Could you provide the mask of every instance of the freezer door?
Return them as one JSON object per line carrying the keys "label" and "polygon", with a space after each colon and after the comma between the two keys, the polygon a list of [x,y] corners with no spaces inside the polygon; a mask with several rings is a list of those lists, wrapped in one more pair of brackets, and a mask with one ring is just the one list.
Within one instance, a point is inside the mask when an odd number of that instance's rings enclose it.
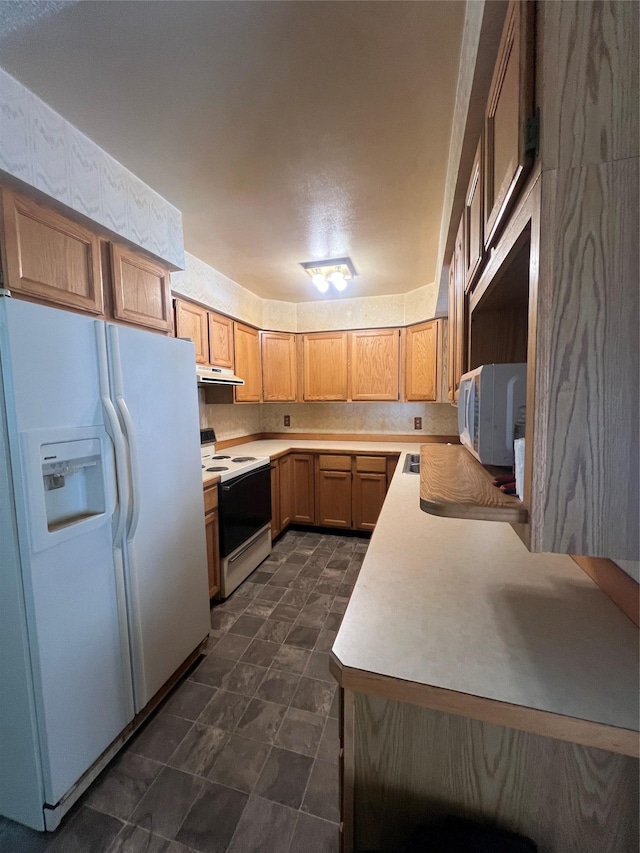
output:
{"label": "freezer door", "polygon": [[0,298],[0,360],[4,384],[23,591],[46,802],[55,805],[127,725],[133,716],[126,609],[113,553],[112,520],[117,494],[113,448],[105,423],[100,395],[95,319],[8,298]]}
{"label": "freezer door", "polygon": [[131,503],[129,510],[125,565],[133,654],[134,689],[136,710],[141,710],[210,632],[207,563],[200,453],[197,390],[194,374],[194,352],[193,343],[114,324],[108,327],[109,358],[114,399],[130,449]]}

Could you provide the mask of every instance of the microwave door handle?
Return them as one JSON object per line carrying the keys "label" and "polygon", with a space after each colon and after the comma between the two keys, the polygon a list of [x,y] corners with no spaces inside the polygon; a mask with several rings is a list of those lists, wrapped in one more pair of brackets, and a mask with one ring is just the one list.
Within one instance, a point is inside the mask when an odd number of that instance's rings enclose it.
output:
{"label": "microwave door handle", "polygon": [[469,385],[469,390],[466,398],[465,415],[465,429],[471,438],[470,426],[471,420],[470,414],[471,408],[474,404],[475,388],[475,382],[471,381]]}

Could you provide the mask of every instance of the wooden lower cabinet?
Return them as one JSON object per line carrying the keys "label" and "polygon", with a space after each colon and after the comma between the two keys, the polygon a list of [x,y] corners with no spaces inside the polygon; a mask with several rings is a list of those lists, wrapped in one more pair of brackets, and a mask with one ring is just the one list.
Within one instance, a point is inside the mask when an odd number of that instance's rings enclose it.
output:
{"label": "wooden lower cabinet", "polygon": [[220,590],[220,565],[219,542],[218,495],[217,485],[206,488],[204,492],[205,512],[205,524],[209,588],[209,597],[214,598]]}
{"label": "wooden lower cabinet", "polygon": [[348,471],[318,470],[318,525],[324,526],[348,529],[352,527],[352,475],[350,467]]}
{"label": "wooden lower cabinet", "polygon": [[383,505],[387,489],[387,480],[386,473],[363,473],[355,472],[353,480],[353,527],[358,530],[373,530]]}
{"label": "wooden lower cabinet", "polygon": [[314,458],[313,454],[290,454],[291,466],[291,496],[292,500],[291,521],[296,523],[315,524],[315,518]]}
{"label": "wooden lower cabinet", "polygon": [[271,532],[272,540],[276,538],[280,531],[280,464],[279,460],[272,460],[271,465]]}
{"label": "wooden lower cabinet", "polygon": [[[635,853],[638,848],[638,762],[636,758],[465,717],[460,709],[455,715],[401,701],[346,689],[341,691],[340,742],[341,853],[369,850],[406,851],[405,841],[419,825],[446,816],[472,818],[530,837],[544,853],[566,853],[571,850],[587,853]],[[398,681],[398,694],[401,698],[404,683]]]}
{"label": "wooden lower cabinet", "polygon": [[291,454],[281,457],[278,461],[279,500],[278,513],[279,526],[277,531],[280,532],[290,524],[292,520],[292,469]]}

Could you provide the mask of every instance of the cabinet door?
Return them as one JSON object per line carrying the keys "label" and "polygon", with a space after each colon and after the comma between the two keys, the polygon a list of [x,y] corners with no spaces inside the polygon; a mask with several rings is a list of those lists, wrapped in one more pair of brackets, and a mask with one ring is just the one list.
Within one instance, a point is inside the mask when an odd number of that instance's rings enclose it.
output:
{"label": "cabinet door", "polygon": [[464,259],[465,291],[469,290],[480,267],[484,251],[484,235],[483,182],[483,140],[481,136],[474,160],[471,177],[465,200],[464,219],[465,236],[464,241]]}
{"label": "cabinet door", "polygon": [[99,237],[89,230],[58,213],[4,187],[2,193],[2,209],[4,224],[4,247],[6,258],[6,288],[53,304],[82,310],[95,314],[103,314],[103,297]]}
{"label": "cabinet door", "polygon": [[263,402],[292,402],[296,401],[297,372],[296,367],[296,336],[292,334],[273,332],[261,332]]}
{"label": "cabinet door", "polygon": [[117,243],[111,243],[111,250],[114,317],[136,325],[164,331],[172,331],[172,320],[170,306],[170,277],[168,269],[139,253]]}
{"label": "cabinet door", "polygon": [[280,479],[279,474],[280,472],[278,459],[271,462],[271,504],[272,510],[271,529],[272,541],[279,534],[280,530]]}
{"label": "cabinet door", "polygon": [[466,353],[465,349],[466,327],[464,282],[464,220],[461,219],[456,239],[454,253],[450,267],[449,280],[449,382],[448,398],[457,402],[459,394],[460,377],[466,371]]}
{"label": "cabinet door", "polygon": [[318,523],[323,526],[347,528],[352,528],[352,476],[351,471],[339,471],[319,470],[318,499],[319,503],[318,512]]}
{"label": "cabinet door", "polygon": [[206,513],[205,518],[205,524],[207,555],[208,574],[209,582],[209,597],[212,598],[220,591],[220,567],[219,544],[219,529],[218,508]]}
{"label": "cabinet door", "polygon": [[234,325],[233,320],[214,312],[208,312],[209,340],[209,364],[214,366],[233,369],[234,367]]}
{"label": "cabinet door", "polygon": [[280,532],[290,524],[292,519],[292,470],[291,455],[287,454],[279,459],[279,526],[278,531]]}
{"label": "cabinet door", "polygon": [[195,345],[195,360],[197,364],[209,364],[208,329],[208,313],[206,309],[192,303],[177,299],[175,299],[175,334],[177,338],[189,338]]}
{"label": "cabinet door", "polygon": [[312,454],[290,454],[291,464],[292,502],[291,521],[295,522],[311,524],[315,523],[315,500],[314,477],[314,458]]}
{"label": "cabinet door", "polygon": [[235,371],[240,378],[244,379],[245,384],[234,388],[236,402],[261,402],[261,365],[259,333],[257,329],[234,322]]}
{"label": "cabinet door", "polygon": [[399,397],[399,351],[400,337],[398,329],[379,329],[350,332],[351,348],[350,376],[351,380],[351,399],[355,401],[396,401]]}
{"label": "cabinet door", "polygon": [[406,333],[405,397],[407,401],[435,401],[439,400],[441,361],[440,355],[442,344],[442,321],[436,320],[425,323],[408,327]]}
{"label": "cabinet door", "polygon": [[305,401],[346,401],[348,397],[348,375],[347,371],[348,355],[348,332],[323,332],[321,333],[306,334],[302,336],[303,364],[303,396]]}
{"label": "cabinet door", "polygon": [[532,159],[525,151],[525,131],[527,119],[531,116],[533,109],[533,27],[534,3],[523,0],[511,0],[507,14],[489,95],[485,124],[485,225],[484,230],[485,248],[492,245],[508,210],[523,182]]}
{"label": "cabinet door", "polygon": [[375,526],[386,496],[386,474],[378,473],[363,473],[358,472],[354,473],[353,494],[354,528],[362,530],[372,530]]}

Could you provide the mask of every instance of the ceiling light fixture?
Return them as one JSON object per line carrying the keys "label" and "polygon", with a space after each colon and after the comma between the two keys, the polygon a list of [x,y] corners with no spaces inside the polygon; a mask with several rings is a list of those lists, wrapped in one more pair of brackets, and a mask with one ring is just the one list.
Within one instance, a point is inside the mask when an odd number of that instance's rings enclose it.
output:
{"label": "ceiling light fixture", "polygon": [[325,293],[329,290],[330,283],[339,293],[345,290],[349,281],[356,276],[355,268],[350,258],[339,258],[322,261],[315,261],[302,263],[301,265],[310,276],[314,284],[320,293]]}

